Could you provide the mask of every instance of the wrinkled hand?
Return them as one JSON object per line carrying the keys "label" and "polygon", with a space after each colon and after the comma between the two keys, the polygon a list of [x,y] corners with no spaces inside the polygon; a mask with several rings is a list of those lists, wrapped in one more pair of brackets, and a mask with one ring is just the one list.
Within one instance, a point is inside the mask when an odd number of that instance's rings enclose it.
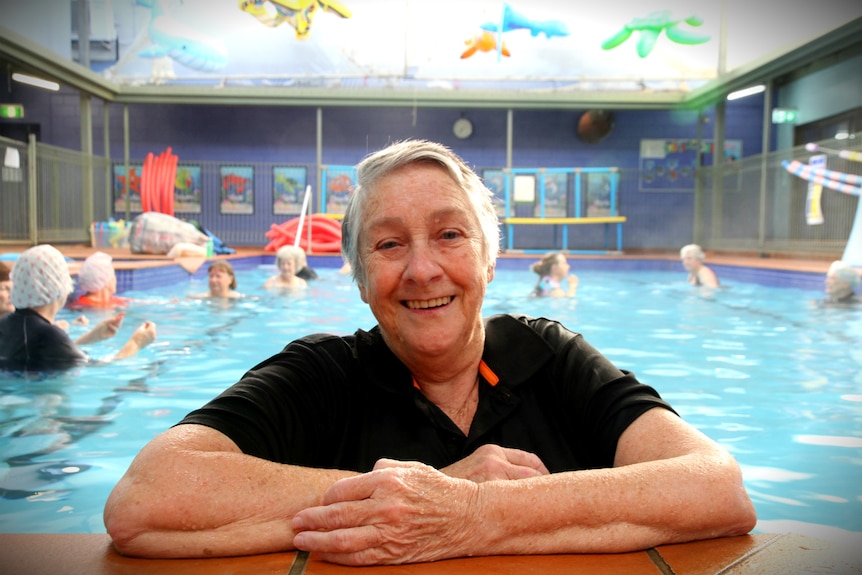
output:
{"label": "wrinkled hand", "polygon": [[476,449],[470,456],[440,470],[451,477],[466,479],[478,483],[494,480],[500,480],[521,479],[549,474],[548,470],[539,457],[534,454],[524,451],[491,444],[485,444]]}
{"label": "wrinkled hand", "polygon": [[448,476],[429,466],[419,463],[380,459],[370,473],[339,480],[325,492],[322,506],[307,508],[293,517],[294,543],[296,548],[313,552],[326,561],[350,565],[393,564],[436,560],[469,553],[470,538],[482,533],[471,520],[482,515],[478,511],[478,486],[472,482]]}

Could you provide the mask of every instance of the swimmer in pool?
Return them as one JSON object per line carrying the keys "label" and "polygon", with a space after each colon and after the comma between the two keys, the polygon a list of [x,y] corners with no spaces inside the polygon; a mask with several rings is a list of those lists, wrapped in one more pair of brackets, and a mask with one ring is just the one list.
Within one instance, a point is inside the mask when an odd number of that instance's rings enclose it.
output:
{"label": "swimmer in pool", "polygon": [[[560,252],[552,252],[547,254],[539,261],[532,264],[530,269],[540,277],[531,295],[538,296],[563,297],[575,297],[579,281],[576,275],[569,273],[570,267],[564,254]],[[563,289],[564,283],[567,289]]]}
{"label": "swimmer in pool", "polygon": [[[48,371],[63,370],[90,362],[89,356],[78,346],[114,337],[120,329],[125,316],[122,312],[100,322],[89,331],[74,341],[59,327],[53,324],[57,312],[65,306],[67,298],[73,289],[73,283],[66,260],[57,249],[49,245],[40,245],[28,249],[17,259],[11,274],[12,285],[11,298],[15,311],[0,318],[0,369],[15,372]],[[134,330],[127,343],[110,359],[121,359],[135,354],[155,340],[157,327],[151,322],[146,322]]]}
{"label": "swimmer in pool", "polygon": [[862,303],[862,296],[854,292],[860,286],[860,276],[858,271],[853,267],[842,261],[833,261],[827,272],[825,280],[825,286],[826,296],[820,303],[823,305],[853,305]]}
{"label": "swimmer in pool", "polygon": [[117,280],[113,265],[111,256],[103,252],[95,252],[85,259],[78,273],[78,282],[80,289],[84,292],[68,305],[74,309],[127,307],[131,299],[116,295],[117,287]]}
{"label": "swimmer in pool", "polygon": [[301,248],[290,245],[284,245],[276,253],[276,265],[280,273],[267,279],[264,285],[265,289],[300,290],[308,287],[306,280],[299,276],[298,272],[302,267],[302,259],[304,259],[304,252]]}
{"label": "swimmer in pool", "polygon": [[705,258],[705,254],[699,245],[695,244],[689,244],[680,249],[680,256],[683,266],[688,273],[688,283],[694,286],[698,286],[714,288],[719,287],[719,281],[714,271],[704,264]]}
{"label": "swimmer in pool", "polygon": [[208,281],[209,291],[191,296],[196,299],[212,298],[223,299],[232,299],[244,297],[242,293],[236,291],[237,283],[234,268],[227,260],[217,260],[208,266]]}

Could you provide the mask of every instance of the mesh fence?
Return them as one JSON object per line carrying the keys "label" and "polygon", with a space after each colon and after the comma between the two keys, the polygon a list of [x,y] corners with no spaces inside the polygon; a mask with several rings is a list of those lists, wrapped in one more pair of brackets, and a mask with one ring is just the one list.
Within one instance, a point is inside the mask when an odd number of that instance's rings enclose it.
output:
{"label": "mesh fence", "polygon": [[[656,237],[647,239],[650,246],[674,250],[693,240],[714,251],[737,251],[800,255],[841,253],[854,224],[859,200],[859,186],[838,190],[822,186],[819,197],[811,182],[787,170],[783,164],[795,160],[807,164],[813,155],[802,146],[765,155],[748,157],[724,165],[698,169],[694,201],[679,202],[679,193],[650,193],[650,201],[626,201],[638,192],[639,170],[619,169],[618,193],[621,213],[633,229],[642,229]],[[88,243],[90,224],[114,218],[127,219],[137,214],[122,200],[125,166],[115,161],[35,142],[29,144],[0,137],[4,160],[0,182],[0,243]],[[327,166],[256,163],[229,164],[205,161],[185,166],[180,185],[200,186],[200,190],[183,189],[186,199],[176,217],[196,220],[228,245],[262,246],[268,243],[265,234],[270,227],[298,215],[306,183],[314,189],[309,208],[312,213],[327,212],[334,196],[350,188],[343,175],[327,174]],[[827,170],[840,174],[862,176],[862,162],[840,155],[841,150],[859,152],[862,147],[862,133],[848,139],[819,142]],[[224,188],[225,176],[251,178],[253,195],[238,200],[249,205],[242,213],[230,212]],[[820,215],[824,224],[811,224],[811,215]],[[327,189],[316,191],[319,176]],[[135,160],[129,166],[141,167],[144,160]]]}

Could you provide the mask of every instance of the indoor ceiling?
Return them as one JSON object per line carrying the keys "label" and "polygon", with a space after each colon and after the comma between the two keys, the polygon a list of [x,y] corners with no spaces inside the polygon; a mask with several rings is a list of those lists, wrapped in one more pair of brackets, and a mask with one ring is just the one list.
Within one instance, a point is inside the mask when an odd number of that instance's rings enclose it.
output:
{"label": "indoor ceiling", "polygon": [[[459,107],[636,108],[698,107],[714,101],[733,89],[779,77],[815,60],[858,45],[862,36],[862,3],[858,0],[785,1],[605,0],[586,9],[573,2],[442,0],[431,2],[383,0],[78,0],[90,8],[88,68],[77,63],[78,18],[33,19],[41,0],[9,7],[0,28],[0,60],[6,73],[21,70],[39,74],[109,101],[310,105],[411,105]],[[70,31],[58,41],[58,29]]]}

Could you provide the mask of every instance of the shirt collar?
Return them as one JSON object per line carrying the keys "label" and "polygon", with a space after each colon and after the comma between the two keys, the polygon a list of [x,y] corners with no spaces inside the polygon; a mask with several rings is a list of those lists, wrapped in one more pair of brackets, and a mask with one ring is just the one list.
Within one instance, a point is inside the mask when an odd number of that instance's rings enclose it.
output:
{"label": "shirt collar", "polygon": [[[487,369],[480,367],[480,373],[489,384],[496,385],[497,381],[510,388],[517,386],[528,379],[550,359],[553,351],[540,335],[527,325],[528,317],[521,315],[500,314],[485,319],[485,345],[482,359]],[[392,393],[404,394],[412,393],[413,383],[412,375],[405,365],[396,357],[384,342],[378,325],[368,331],[358,330],[355,334],[356,355],[362,370],[376,385]]]}

